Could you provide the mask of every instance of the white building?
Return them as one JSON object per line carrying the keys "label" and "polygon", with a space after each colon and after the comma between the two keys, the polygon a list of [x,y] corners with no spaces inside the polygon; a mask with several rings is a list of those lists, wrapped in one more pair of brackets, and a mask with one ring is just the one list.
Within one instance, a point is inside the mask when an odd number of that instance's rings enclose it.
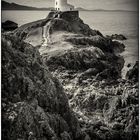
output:
{"label": "white building", "polygon": [[74,10],[74,6],[67,3],[67,0],[55,0],[55,10],[60,11],[70,11]]}

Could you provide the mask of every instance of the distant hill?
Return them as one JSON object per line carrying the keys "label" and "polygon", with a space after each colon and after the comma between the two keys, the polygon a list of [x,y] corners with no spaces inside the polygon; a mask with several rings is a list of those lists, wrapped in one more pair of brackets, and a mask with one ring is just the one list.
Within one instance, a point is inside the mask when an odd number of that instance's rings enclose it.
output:
{"label": "distant hill", "polygon": [[82,11],[90,11],[87,9],[85,9],[81,7],[77,7],[76,9],[75,7],[75,10]]}
{"label": "distant hill", "polygon": [[96,9],[92,10],[87,10],[90,11],[96,11],[109,12],[137,12],[135,11],[123,10],[112,10],[100,9]]}
{"label": "distant hill", "polygon": [[113,10],[99,9],[85,9],[81,7],[77,7],[76,9],[75,7],[75,10],[82,11],[92,11],[105,12],[136,12],[136,11],[122,10]]}
{"label": "distant hill", "polygon": [[45,8],[40,8],[27,6],[21,5],[14,3],[10,3],[3,1],[2,2],[2,10],[44,10],[49,11],[55,9],[53,7]]}

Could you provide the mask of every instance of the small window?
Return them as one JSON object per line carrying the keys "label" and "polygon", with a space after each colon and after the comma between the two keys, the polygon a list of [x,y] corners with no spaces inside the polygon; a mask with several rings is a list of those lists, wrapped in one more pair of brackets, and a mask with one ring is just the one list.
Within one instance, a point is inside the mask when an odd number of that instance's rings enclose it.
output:
{"label": "small window", "polygon": [[72,8],[70,8],[70,11],[72,11]]}
{"label": "small window", "polygon": [[57,6],[57,1],[56,4]]}
{"label": "small window", "polygon": [[57,9],[60,10],[60,8]]}

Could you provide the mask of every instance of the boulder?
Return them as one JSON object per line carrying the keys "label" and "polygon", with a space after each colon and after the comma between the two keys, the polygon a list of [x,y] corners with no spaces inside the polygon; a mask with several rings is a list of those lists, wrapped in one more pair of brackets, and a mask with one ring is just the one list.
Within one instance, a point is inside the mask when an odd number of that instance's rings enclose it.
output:
{"label": "boulder", "polygon": [[14,30],[18,28],[18,24],[12,21],[8,20],[2,23],[2,29],[5,31],[10,31]]}

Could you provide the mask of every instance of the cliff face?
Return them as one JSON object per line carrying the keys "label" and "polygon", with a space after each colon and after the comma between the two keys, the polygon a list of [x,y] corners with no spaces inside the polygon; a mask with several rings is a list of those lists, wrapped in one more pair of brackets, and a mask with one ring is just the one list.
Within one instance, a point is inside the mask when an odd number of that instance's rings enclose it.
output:
{"label": "cliff face", "polygon": [[2,128],[3,126],[2,133],[2,138],[8,140],[25,139],[23,140],[31,139],[48,140],[48,139],[52,140],[57,139],[77,139],[80,135],[80,131],[78,123],[73,113],[70,109],[68,104],[68,100],[64,92],[62,87],[56,78],[53,78],[49,72],[44,64],[38,51],[30,45],[19,40],[11,36],[2,36]]}

